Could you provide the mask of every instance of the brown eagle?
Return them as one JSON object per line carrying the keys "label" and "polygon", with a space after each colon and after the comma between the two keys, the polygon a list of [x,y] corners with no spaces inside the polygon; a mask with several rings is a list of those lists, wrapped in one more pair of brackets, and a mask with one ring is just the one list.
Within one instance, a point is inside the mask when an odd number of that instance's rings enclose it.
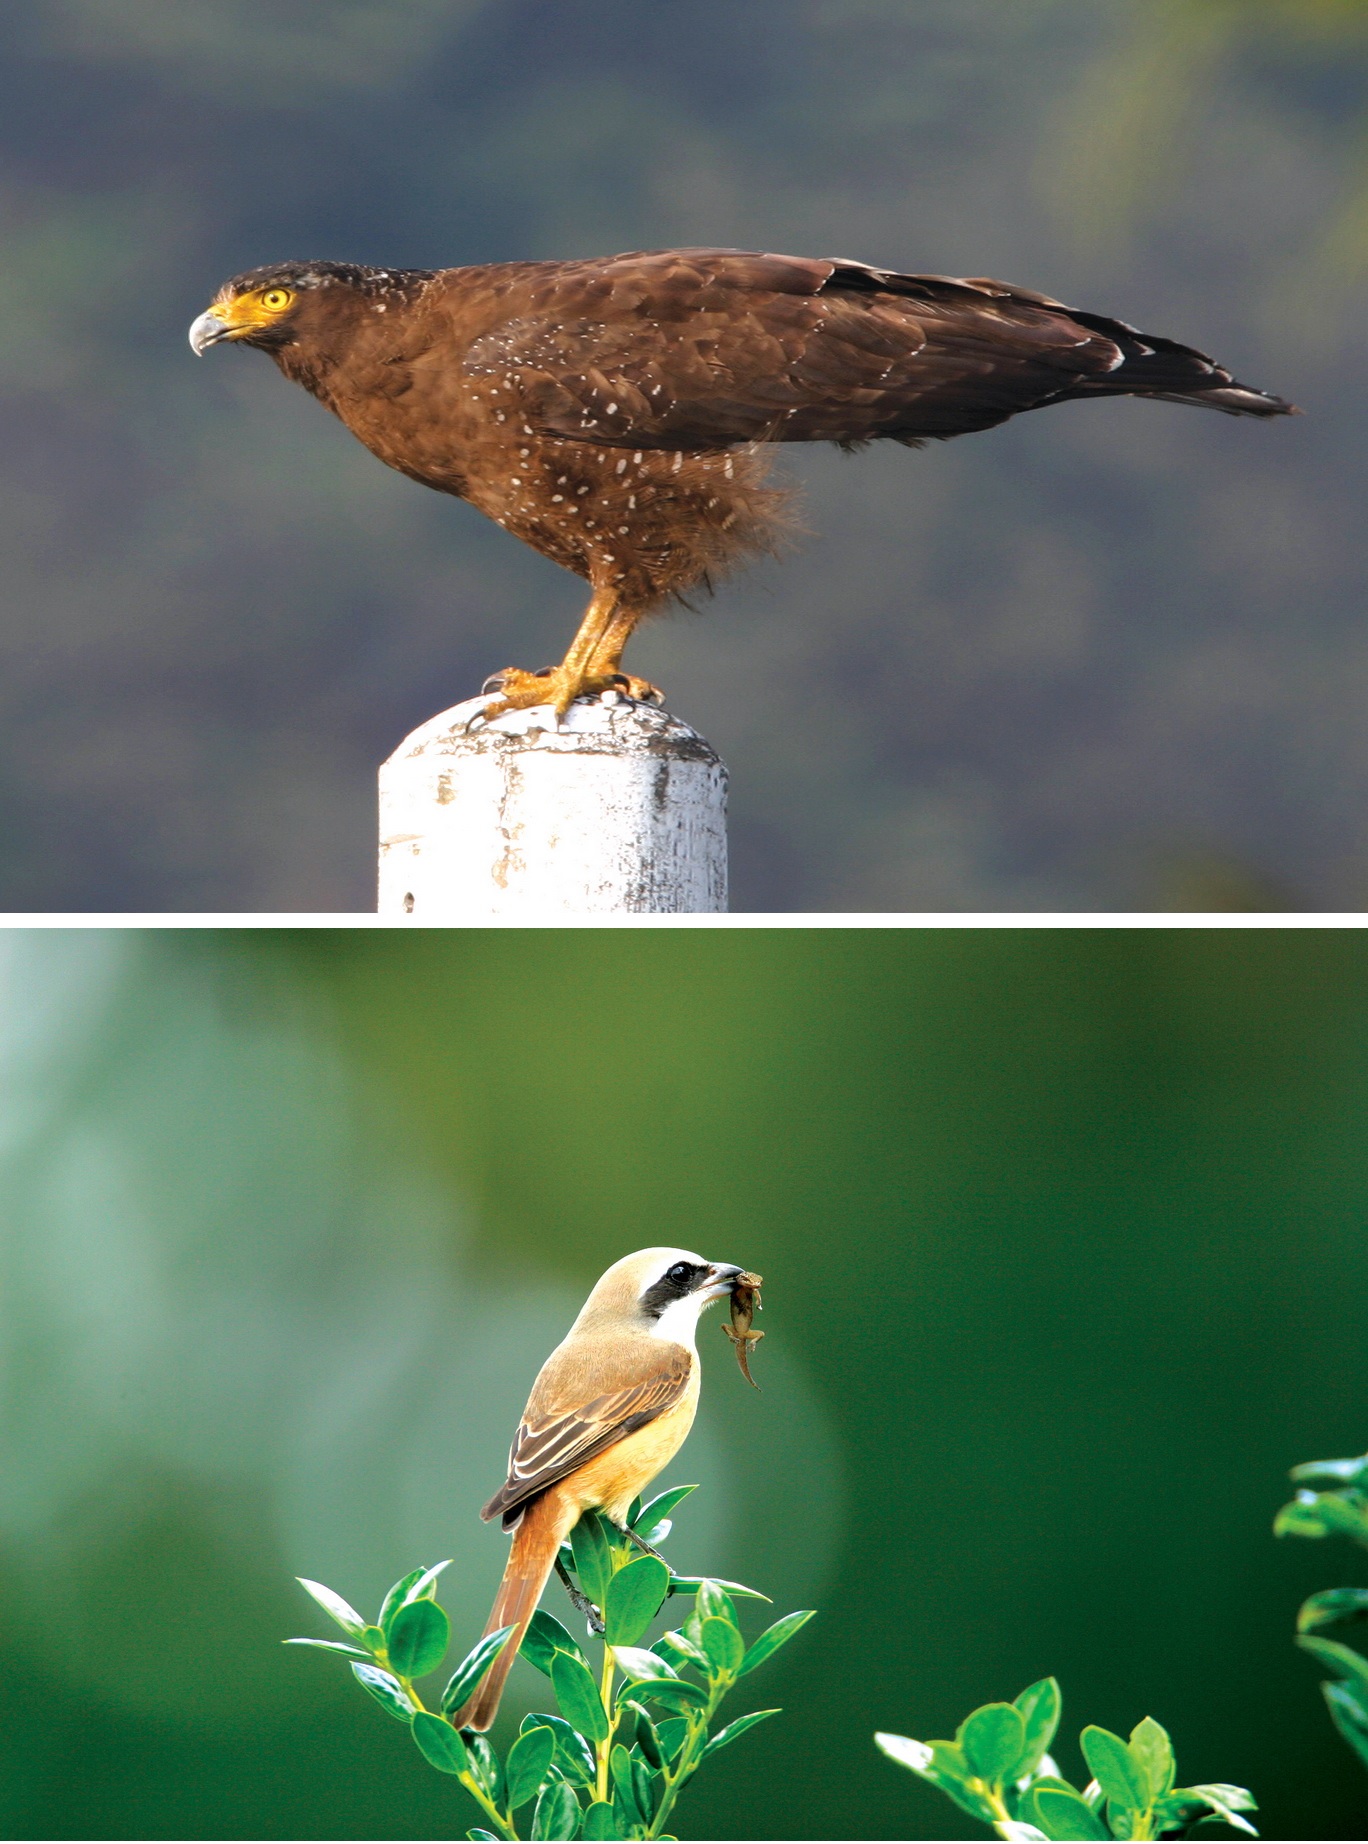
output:
{"label": "brown eagle", "polygon": [[195,353],[229,340],[258,347],[330,409],[383,461],[427,486],[462,497],[536,550],[588,580],[593,598],[562,664],[536,673],[510,667],[486,683],[487,714],[544,703],[563,713],[575,698],[615,687],[632,697],[659,699],[654,687],[620,672],[624,644],[642,617],[774,543],[786,495],[765,484],[770,444],[827,440],[849,448],[883,437],[911,446],[995,426],[1019,412],[1075,398],[1124,393],[1268,418],[1294,406],[1246,385],[1201,352],[997,280],[904,274],[855,262],[691,248],[580,261],[510,263],[439,270],[396,270],[320,261],[262,267],[230,279],[189,331]]}

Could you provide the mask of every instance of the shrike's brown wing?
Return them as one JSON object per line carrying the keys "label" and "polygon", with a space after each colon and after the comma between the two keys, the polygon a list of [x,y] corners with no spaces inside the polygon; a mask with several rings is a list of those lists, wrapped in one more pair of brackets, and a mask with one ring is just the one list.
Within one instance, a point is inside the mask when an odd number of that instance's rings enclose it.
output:
{"label": "shrike's brown wing", "polygon": [[507,1524],[527,1502],[630,1433],[648,1424],[680,1401],[688,1385],[692,1361],[689,1351],[651,1341],[655,1347],[636,1375],[566,1411],[534,1412],[530,1404],[510,1450],[509,1479],[481,1511],[486,1522],[500,1515]]}

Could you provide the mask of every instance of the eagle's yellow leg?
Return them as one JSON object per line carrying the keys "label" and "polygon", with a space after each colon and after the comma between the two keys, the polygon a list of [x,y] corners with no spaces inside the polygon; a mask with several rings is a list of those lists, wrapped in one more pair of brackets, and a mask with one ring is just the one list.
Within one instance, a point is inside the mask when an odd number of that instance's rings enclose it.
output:
{"label": "eagle's yellow leg", "polygon": [[558,667],[535,673],[512,667],[495,674],[486,684],[493,694],[482,715],[488,720],[510,710],[550,705],[562,716],[577,697],[595,695],[610,688],[640,701],[661,702],[661,694],[647,682],[621,673],[617,666],[625,643],[640,614],[620,607],[617,590],[596,590],[567,653]]}

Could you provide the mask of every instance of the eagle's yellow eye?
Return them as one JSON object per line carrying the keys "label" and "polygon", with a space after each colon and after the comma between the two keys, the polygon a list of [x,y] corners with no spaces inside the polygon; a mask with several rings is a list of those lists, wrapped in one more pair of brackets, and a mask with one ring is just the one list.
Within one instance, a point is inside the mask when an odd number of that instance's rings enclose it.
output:
{"label": "eagle's yellow eye", "polygon": [[272,312],[282,311],[291,302],[292,294],[290,290],[279,287],[266,290],[261,297],[263,307]]}

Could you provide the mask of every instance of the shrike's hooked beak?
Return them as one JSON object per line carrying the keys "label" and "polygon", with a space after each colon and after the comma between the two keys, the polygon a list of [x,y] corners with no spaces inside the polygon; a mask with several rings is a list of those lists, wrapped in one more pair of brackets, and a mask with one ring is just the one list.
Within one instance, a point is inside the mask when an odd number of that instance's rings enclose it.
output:
{"label": "shrike's hooked beak", "polygon": [[190,326],[188,336],[190,345],[196,356],[201,356],[210,346],[242,330],[233,326],[212,309],[199,316]]}
{"label": "shrike's hooked beak", "polygon": [[730,1295],[736,1281],[746,1270],[733,1264],[715,1264],[710,1264],[708,1279],[699,1290],[705,1300],[710,1301]]}

